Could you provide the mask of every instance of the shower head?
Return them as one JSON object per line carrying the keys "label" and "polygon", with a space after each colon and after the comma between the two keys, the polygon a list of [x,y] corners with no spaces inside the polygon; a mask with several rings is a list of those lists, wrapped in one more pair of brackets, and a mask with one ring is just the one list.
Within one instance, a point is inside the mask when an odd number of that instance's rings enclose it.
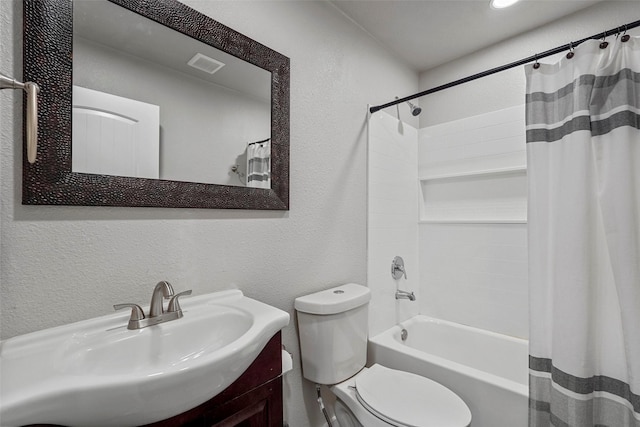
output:
{"label": "shower head", "polygon": [[411,113],[413,116],[417,116],[421,113],[422,109],[419,106],[415,105],[409,101],[406,101],[407,103],[410,107]]}
{"label": "shower head", "polygon": [[[413,116],[417,116],[421,113],[422,109],[418,106],[414,104],[409,101],[404,101],[409,105],[411,113]],[[395,99],[398,100],[400,99],[396,95]],[[396,104],[397,107],[397,105],[400,101],[399,100]],[[399,115],[399,111],[398,109],[398,113]]]}

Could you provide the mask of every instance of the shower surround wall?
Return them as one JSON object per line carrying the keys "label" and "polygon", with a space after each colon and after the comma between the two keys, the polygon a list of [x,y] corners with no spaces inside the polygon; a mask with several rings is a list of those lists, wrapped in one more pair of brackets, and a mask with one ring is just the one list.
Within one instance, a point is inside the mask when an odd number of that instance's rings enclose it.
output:
{"label": "shower surround wall", "polygon": [[[372,293],[369,311],[369,332],[371,336],[383,331],[419,313],[421,297],[419,286],[418,246],[418,216],[417,145],[418,135],[416,129],[384,111],[379,111],[369,117],[368,160],[368,222],[367,283]],[[401,256],[404,260],[407,277],[396,280],[391,277],[391,263],[395,256]],[[396,300],[394,292],[398,289],[415,292],[417,301],[410,301],[406,299]]]}
{"label": "shower surround wall", "polygon": [[420,176],[422,209],[419,228],[420,279],[422,299],[420,307],[423,314],[503,334],[524,338],[528,336],[528,309],[526,223],[526,164],[523,105],[420,129],[418,170]]}
{"label": "shower surround wall", "polygon": [[[185,1],[188,5],[291,58],[291,211],[285,212],[177,209],[39,206],[21,206],[22,134],[22,93],[4,90],[0,95],[0,287],[0,319],[2,339],[112,312],[112,304],[122,302],[147,303],[155,282],[166,279],[179,289],[193,289],[195,295],[235,287],[253,297],[293,314],[293,298],[346,282],[366,283],[366,103],[380,103],[404,93],[414,93],[418,87],[418,75],[382,49],[378,43],[333,8],[328,2],[236,1]],[[317,408],[313,385],[301,379],[297,333],[292,323],[283,332],[283,342],[294,355],[294,370],[285,377],[285,414],[290,426],[304,427],[322,425],[322,417]],[[18,77],[22,76],[22,1],[0,1],[0,72]]]}

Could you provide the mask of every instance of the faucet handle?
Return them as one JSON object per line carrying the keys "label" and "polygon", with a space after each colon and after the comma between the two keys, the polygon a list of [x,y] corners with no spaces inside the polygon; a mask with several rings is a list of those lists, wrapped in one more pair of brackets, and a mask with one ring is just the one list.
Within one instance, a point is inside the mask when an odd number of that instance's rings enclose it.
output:
{"label": "faucet handle", "polygon": [[406,280],[407,276],[402,257],[398,256],[394,257],[391,267],[391,272],[393,279],[397,280],[402,278],[403,275]]}
{"label": "faucet handle", "polygon": [[184,291],[174,295],[169,302],[167,309],[167,312],[181,312],[181,308],[179,302],[179,297],[192,294],[192,290],[188,290]]}
{"label": "faucet handle", "polygon": [[115,310],[118,310],[126,308],[131,308],[131,314],[130,321],[144,319],[145,317],[144,313],[142,309],[139,305],[131,303],[123,303],[121,304],[116,304],[113,306]]}

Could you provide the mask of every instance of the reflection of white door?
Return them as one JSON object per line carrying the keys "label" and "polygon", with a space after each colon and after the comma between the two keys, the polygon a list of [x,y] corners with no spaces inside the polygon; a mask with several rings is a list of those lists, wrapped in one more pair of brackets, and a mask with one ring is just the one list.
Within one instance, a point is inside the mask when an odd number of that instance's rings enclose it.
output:
{"label": "reflection of white door", "polygon": [[72,150],[72,171],[77,172],[159,179],[159,106],[80,87],[73,85]]}

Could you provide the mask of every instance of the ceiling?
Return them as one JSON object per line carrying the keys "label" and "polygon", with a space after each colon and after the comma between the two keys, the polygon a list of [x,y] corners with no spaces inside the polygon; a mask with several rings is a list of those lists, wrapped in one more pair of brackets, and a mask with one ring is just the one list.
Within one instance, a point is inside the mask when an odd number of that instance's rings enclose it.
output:
{"label": "ceiling", "polygon": [[339,9],[352,20],[418,72],[422,72],[555,20],[597,3],[602,0],[524,0],[507,9],[495,10],[489,6],[489,0],[329,0]]}

